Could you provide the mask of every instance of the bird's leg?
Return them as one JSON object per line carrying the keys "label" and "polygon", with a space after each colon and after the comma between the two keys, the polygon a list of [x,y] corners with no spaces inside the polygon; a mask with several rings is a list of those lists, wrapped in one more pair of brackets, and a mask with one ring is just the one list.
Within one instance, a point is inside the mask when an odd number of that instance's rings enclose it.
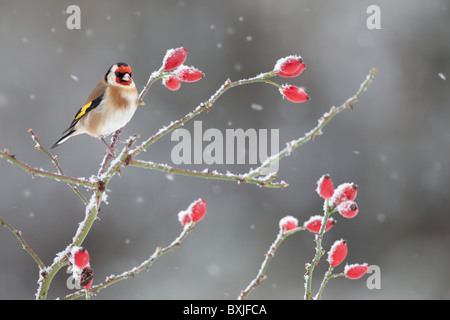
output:
{"label": "bird's leg", "polygon": [[113,148],[107,143],[103,137],[102,136],[101,140],[107,147],[110,154],[113,158],[116,158],[115,151],[116,153],[117,149]]}

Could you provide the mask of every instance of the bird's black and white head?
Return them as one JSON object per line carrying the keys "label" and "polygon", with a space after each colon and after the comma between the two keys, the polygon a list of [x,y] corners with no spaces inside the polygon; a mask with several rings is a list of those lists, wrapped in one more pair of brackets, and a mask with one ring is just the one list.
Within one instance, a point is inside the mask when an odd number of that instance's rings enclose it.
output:
{"label": "bird's black and white head", "polygon": [[134,85],[134,83],[132,77],[132,72],[131,68],[128,64],[120,62],[112,65],[106,74],[104,79],[106,83],[111,84],[126,86]]}

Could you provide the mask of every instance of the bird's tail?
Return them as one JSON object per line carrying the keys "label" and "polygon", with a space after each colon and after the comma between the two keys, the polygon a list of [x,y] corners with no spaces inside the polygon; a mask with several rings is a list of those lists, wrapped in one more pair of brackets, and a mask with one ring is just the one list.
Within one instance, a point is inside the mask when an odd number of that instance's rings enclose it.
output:
{"label": "bird's tail", "polygon": [[54,144],[52,145],[51,149],[52,149],[62,144],[66,141],[72,136],[75,131],[75,129],[71,129]]}

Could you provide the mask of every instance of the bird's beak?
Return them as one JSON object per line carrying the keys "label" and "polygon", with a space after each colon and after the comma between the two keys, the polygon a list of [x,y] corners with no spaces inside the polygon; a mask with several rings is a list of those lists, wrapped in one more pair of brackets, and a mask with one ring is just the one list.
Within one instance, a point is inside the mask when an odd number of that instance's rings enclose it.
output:
{"label": "bird's beak", "polygon": [[130,82],[131,81],[131,77],[129,73],[125,73],[122,78],[122,81],[126,82]]}

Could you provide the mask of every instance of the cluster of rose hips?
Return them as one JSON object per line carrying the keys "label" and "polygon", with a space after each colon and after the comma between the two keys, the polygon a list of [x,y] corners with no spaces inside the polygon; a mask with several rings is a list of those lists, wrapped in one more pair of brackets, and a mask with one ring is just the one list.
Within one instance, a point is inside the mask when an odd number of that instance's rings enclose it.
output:
{"label": "cluster of rose hips", "polygon": [[163,78],[162,83],[170,90],[175,91],[179,89],[181,85],[181,82],[194,82],[199,80],[204,77],[204,73],[194,67],[189,67],[184,65],[188,51],[186,48],[180,47],[180,48],[168,50],[163,60],[163,71],[168,72]]}
{"label": "cluster of rose hips", "polygon": [[[278,60],[275,65],[274,70],[279,76],[291,78],[300,75],[306,67],[301,57],[296,55],[291,55]],[[292,102],[297,103],[305,102],[310,99],[309,95],[301,88],[293,85],[283,85],[280,89],[280,93],[285,97]]]}
{"label": "cluster of rose hips", "polygon": [[[184,65],[187,56],[188,50],[182,46],[178,48],[168,50],[163,60],[162,70],[164,73],[162,80],[163,85],[167,87],[170,90],[175,91],[179,89],[181,85],[181,82],[194,82],[199,80],[204,77],[204,73],[196,68],[194,67],[189,67]],[[290,78],[300,75],[306,67],[301,57],[296,55],[292,55],[279,59],[274,66],[274,72],[280,76]],[[297,103],[305,102],[310,99],[309,95],[302,88],[292,85],[285,84],[287,85],[279,86],[280,92],[283,96],[292,102]]]}
{"label": "cluster of rose hips", "polygon": [[[325,200],[326,206],[325,210],[338,211],[344,218],[354,218],[358,212],[358,206],[355,201],[359,187],[353,183],[344,183],[340,185],[335,189],[331,177],[327,174],[321,177],[317,182],[317,193]],[[335,241],[328,253],[328,262],[332,268],[338,266],[346,257],[348,251],[347,242],[343,239]],[[347,265],[344,270],[345,276],[350,279],[357,279],[363,276],[367,271],[370,266],[366,263],[361,264],[355,264]],[[318,234],[321,230],[323,221],[326,216],[314,215],[304,222],[303,227],[313,233]],[[298,220],[294,217],[288,216],[280,219],[280,229],[284,232],[288,232],[298,228]],[[327,231],[335,225],[336,221],[330,216],[327,220],[323,233]]]}
{"label": "cluster of rose hips", "polygon": [[89,253],[84,247],[74,246],[71,250],[69,254],[69,260],[72,265],[72,270],[74,278],[80,283],[80,286],[87,290],[91,287],[93,279],[93,270],[90,266],[89,261]]}

